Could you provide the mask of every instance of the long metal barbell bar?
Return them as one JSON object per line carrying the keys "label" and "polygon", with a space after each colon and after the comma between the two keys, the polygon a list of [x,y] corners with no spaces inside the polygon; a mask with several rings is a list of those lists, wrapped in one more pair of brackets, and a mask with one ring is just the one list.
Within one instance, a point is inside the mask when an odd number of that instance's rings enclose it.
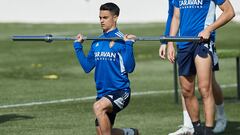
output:
{"label": "long metal barbell bar", "polygon": [[[142,37],[136,37],[136,41],[154,41],[177,42],[206,42],[208,41],[201,38],[201,37],[183,36],[157,36],[153,37],[151,36],[147,37],[146,36]],[[50,34],[48,34],[44,36],[26,36],[18,35],[12,36],[12,40],[15,41],[44,41],[49,43],[53,41],[73,41],[77,39],[74,37],[68,37],[58,36],[54,36]],[[82,38],[85,40],[115,40],[113,41],[119,40],[123,40],[123,38],[117,37],[109,38],[105,38],[89,36],[86,36]]]}

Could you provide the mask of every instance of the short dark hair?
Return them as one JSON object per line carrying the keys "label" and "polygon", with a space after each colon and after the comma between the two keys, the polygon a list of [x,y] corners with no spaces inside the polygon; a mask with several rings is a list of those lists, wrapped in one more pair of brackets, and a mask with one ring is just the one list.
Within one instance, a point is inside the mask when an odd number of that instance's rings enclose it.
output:
{"label": "short dark hair", "polygon": [[110,3],[106,3],[100,6],[100,10],[107,10],[111,12],[113,16],[114,15],[119,16],[120,10],[120,9],[116,4],[109,2]]}

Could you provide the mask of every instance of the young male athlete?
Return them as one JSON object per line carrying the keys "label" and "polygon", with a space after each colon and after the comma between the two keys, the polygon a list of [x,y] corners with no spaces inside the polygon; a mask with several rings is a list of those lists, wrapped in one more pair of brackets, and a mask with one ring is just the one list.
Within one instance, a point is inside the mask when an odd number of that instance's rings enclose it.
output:
{"label": "young male athlete", "polygon": [[119,37],[124,38],[124,41],[117,41],[97,40],[92,42],[91,48],[87,56],[83,53],[83,45],[82,47],[83,40],[83,36],[80,34],[77,35],[77,39],[74,43],[74,48],[78,59],[82,67],[86,73],[90,72],[95,67],[95,78],[97,93],[97,100],[92,107],[96,117],[96,129],[97,135],[138,135],[138,130],[131,128],[118,129],[113,127],[116,115],[127,106],[130,100],[131,91],[130,88],[130,82],[128,78],[128,73],[132,73],[135,67],[135,62],[133,52],[133,45],[135,37],[134,35],[124,35],[118,30],[117,25],[117,20],[119,15],[120,9],[116,4],[112,3],[106,3],[102,5],[101,4],[99,18],[103,33],[99,38],[104,38]]}
{"label": "young male athlete", "polygon": [[[171,25],[170,36],[175,36],[177,33],[181,36],[200,36],[206,39],[210,39],[210,43],[199,43],[185,42],[177,43],[177,52],[178,50],[177,60],[179,67],[179,76],[182,92],[188,113],[189,113],[194,129],[194,135],[212,135],[213,133],[212,129],[214,124],[214,101],[212,89],[212,67],[215,63],[213,55],[214,44],[215,38],[215,30],[225,24],[229,21],[234,17],[234,11],[231,4],[228,0],[200,0],[196,1],[182,0],[173,0],[174,12]],[[195,75],[197,75],[198,81],[198,85],[199,91],[202,97],[204,110],[205,120],[205,128],[203,129],[200,122],[199,113],[199,108],[198,101],[194,93],[194,89]],[[168,42],[168,57],[169,61],[173,63],[175,60],[175,50],[173,46],[173,42]],[[217,4],[223,12],[215,22],[215,5]]]}
{"label": "young male athlete", "polygon": [[[212,79],[212,86],[213,94],[216,105],[216,122],[215,127],[213,130],[214,133],[219,133],[224,132],[225,129],[227,124],[227,120],[225,115],[224,108],[223,95],[220,87],[215,78],[215,75],[213,71]],[[171,135],[176,135],[191,134],[194,132],[190,117],[189,116],[189,115],[186,108],[185,103],[183,96],[181,96],[183,111],[183,124],[180,129],[179,129],[175,132],[168,134]],[[168,0],[169,3],[168,16],[165,31],[164,35],[169,36],[170,27],[172,19],[174,8],[173,3],[172,5],[172,0]],[[165,59],[166,45],[167,43],[163,41],[159,49],[159,56],[163,59]],[[219,70],[216,52],[214,49],[213,54],[216,59],[216,63],[214,63],[213,70],[214,71],[218,71]]]}

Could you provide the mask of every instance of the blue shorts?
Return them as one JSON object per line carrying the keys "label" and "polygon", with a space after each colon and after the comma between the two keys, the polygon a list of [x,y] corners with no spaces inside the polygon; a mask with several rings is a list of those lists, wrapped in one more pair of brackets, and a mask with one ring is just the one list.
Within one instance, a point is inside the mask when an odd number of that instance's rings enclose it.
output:
{"label": "blue shorts", "polygon": [[[113,111],[111,113],[107,113],[108,117],[110,121],[111,125],[114,125],[115,118],[117,113],[124,109],[129,103],[130,99],[130,92],[128,92],[124,90],[116,90],[118,91],[114,91],[104,96],[106,98],[110,100],[112,104],[113,108]],[[95,125],[98,126],[99,126],[97,118],[95,121]],[[98,98],[97,100],[99,100]]]}
{"label": "blue shorts", "polygon": [[177,60],[178,66],[179,76],[187,76],[196,75],[196,69],[194,60],[197,55],[203,58],[205,58],[209,55],[208,54],[211,56],[212,60],[212,67],[213,71],[219,70],[218,61],[218,60],[215,49],[214,44],[215,43],[211,41],[210,43],[193,43],[185,48],[178,48],[177,55]]}

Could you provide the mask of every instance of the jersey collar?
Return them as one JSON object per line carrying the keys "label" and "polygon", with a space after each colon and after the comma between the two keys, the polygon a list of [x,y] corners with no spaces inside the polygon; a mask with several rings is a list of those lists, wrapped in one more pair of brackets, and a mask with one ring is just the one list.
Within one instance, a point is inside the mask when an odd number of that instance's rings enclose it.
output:
{"label": "jersey collar", "polygon": [[117,28],[113,29],[113,30],[108,32],[104,32],[103,35],[105,37],[116,37],[118,36],[114,33],[117,33],[119,31],[118,28]]}

